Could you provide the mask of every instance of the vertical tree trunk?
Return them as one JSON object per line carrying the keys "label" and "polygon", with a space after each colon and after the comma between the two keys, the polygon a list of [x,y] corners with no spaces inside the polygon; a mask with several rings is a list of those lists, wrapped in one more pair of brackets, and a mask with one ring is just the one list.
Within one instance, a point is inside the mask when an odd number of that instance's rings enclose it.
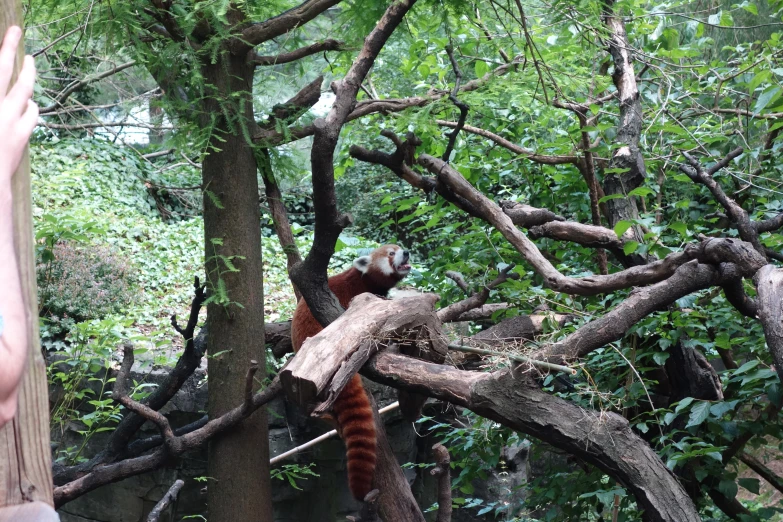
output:
{"label": "vertical tree trunk", "polygon": [[[253,359],[260,367],[259,381],[263,379],[265,364],[262,272],[257,167],[252,150],[241,127],[253,119],[251,97],[253,70],[242,58],[223,52],[214,64],[204,63],[203,70],[207,86],[202,118],[205,125],[213,117],[217,118],[210,150],[203,162],[205,250],[208,279],[211,289],[224,285],[230,304],[212,303],[208,305],[207,349],[210,356],[208,372],[209,391],[208,410],[210,418],[215,418],[241,403],[244,397],[245,375]],[[264,521],[272,519],[266,410],[260,409],[233,431],[210,442],[208,456],[208,474],[213,479],[208,482],[209,522]],[[214,256],[234,256],[229,265]],[[238,271],[229,271],[232,264]]]}
{"label": "vertical tree trunk", "polygon": [[[26,151],[24,157],[12,181],[14,245],[18,263],[29,331],[29,356],[27,369],[21,383],[17,416],[0,430],[0,508],[8,506],[37,501],[52,505],[53,499],[49,426],[49,408],[45,366],[40,350],[38,326],[38,313],[32,219],[29,157]],[[1,0],[0,5],[0,39],[11,25],[21,25],[23,20],[21,6],[17,0]],[[24,55],[24,44],[19,45],[14,81]]]}

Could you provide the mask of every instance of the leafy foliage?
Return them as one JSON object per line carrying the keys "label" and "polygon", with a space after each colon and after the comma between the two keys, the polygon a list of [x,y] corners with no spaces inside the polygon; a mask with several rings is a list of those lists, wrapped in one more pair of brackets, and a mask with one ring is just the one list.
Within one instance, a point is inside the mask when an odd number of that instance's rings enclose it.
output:
{"label": "leafy foliage", "polygon": [[52,261],[38,265],[39,301],[44,314],[62,318],[70,317],[77,321],[102,317],[109,314],[118,313],[131,306],[137,294],[132,281],[132,268],[126,261],[121,259],[107,247],[81,247],[72,243],[61,242],[54,247]]}

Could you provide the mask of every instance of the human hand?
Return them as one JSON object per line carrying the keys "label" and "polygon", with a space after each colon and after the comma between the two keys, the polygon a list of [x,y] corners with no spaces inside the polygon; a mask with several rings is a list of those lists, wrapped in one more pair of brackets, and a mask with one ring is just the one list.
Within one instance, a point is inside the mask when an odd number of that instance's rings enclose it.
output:
{"label": "human hand", "polygon": [[31,134],[37,123],[38,107],[31,99],[35,80],[35,67],[32,56],[25,56],[23,66],[14,85],[9,89],[10,81],[13,73],[17,49],[22,36],[22,30],[16,26],[12,26],[7,31],[0,50],[0,190],[9,185],[11,177],[18,167]]}

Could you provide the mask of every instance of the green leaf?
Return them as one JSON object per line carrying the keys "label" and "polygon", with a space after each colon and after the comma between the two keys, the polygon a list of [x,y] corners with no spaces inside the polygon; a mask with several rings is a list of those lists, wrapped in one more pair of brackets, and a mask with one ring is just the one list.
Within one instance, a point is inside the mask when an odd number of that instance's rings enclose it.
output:
{"label": "green leaf", "polygon": [[474,65],[474,70],[477,77],[481,78],[486,75],[489,71],[489,67],[485,61],[477,60]]}
{"label": "green leaf", "polygon": [[765,90],[759,97],[755,105],[753,110],[754,114],[758,114],[765,108],[773,101],[779,97],[781,93],[781,88],[777,86],[773,86]]}
{"label": "green leaf", "polygon": [[655,362],[655,363],[662,366],[670,356],[670,354],[666,352],[655,352],[652,357]]}
{"label": "green leaf", "polygon": [[751,478],[740,478],[738,481],[739,486],[740,486],[754,494],[758,495],[760,492],[760,483],[759,479]]}
{"label": "green leaf", "polygon": [[622,237],[623,235],[633,225],[632,221],[622,220],[615,225],[614,230],[618,238]]}
{"label": "green leaf", "polygon": [[604,202],[616,199],[620,199],[626,197],[622,194],[612,194],[603,197],[599,199],[599,203],[604,203]]}
{"label": "green leaf", "polygon": [[687,237],[687,226],[685,223],[679,222],[674,222],[670,224],[669,223],[669,228],[673,230],[683,237]]}
{"label": "green leaf", "polygon": [[679,401],[679,402],[675,410],[678,413],[689,406],[694,400],[692,397],[687,397]]}
{"label": "green leaf", "polygon": [[751,13],[757,16],[758,16],[758,9],[756,5],[752,3],[748,2],[743,2],[745,3],[741,4],[742,8]]}
{"label": "green leaf", "polygon": [[629,255],[633,253],[638,249],[639,245],[640,244],[636,241],[632,240],[626,242],[623,246],[623,251],[625,255]]}
{"label": "green leaf", "polygon": [[739,401],[725,401],[723,402],[719,402],[711,405],[710,410],[711,415],[719,419],[723,417],[727,413],[733,410],[736,405]]}
{"label": "green leaf", "polygon": [[697,426],[703,423],[709,416],[710,408],[711,404],[706,401],[700,401],[692,408],[686,428],[693,426]]}
{"label": "green leaf", "polygon": [[736,497],[738,491],[738,487],[736,483],[732,480],[727,480],[723,479],[725,480],[721,480],[718,486],[718,490],[731,500]]}
{"label": "green leaf", "polygon": [[756,359],[757,360],[752,360],[745,363],[736,370],[734,371],[734,375],[738,375],[747,372],[752,369],[759,365],[760,361]]}
{"label": "green leaf", "polygon": [[205,190],[205,192],[211,201],[213,205],[219,209],[224,209],[224,207],[215,193],[209,190]]}
{"label": "green leaf", "polygon": [[655,194],[654,190],[648,187],[641,186],[633,190],[628,193],[629,196],[638,196],[643,197],[648,195]]}
{"label": "green leaf", "polygon": [[755,75],[751,80],[748,85],[748,86],[751,91],[756,89],[761,83],[768,81],[771,76],[771,70],[765,69]]}

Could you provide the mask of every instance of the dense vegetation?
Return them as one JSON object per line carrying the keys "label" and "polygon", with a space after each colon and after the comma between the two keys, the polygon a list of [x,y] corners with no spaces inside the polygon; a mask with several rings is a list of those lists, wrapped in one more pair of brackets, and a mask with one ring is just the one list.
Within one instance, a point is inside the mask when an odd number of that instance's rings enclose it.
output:
{"label": "dense vegetation", "polygon": [[[550,320],[536,341],[506,348],[526,355],[565,338],[617,307],[637,290],[631,287],[584,297],[554,291],[499,230],[435,193],[423,193],[382,166],[357,160],[350,146],[391,151],[393,146],[380,133],[416,134],[419,152],[446,159],[467,181],[494,201],[509,200],[553,211],[568,221],[608,227],[624,242],[612,250],[541,235],[535,243],[556,269],[570,278],[623,270],[634,259],[651,264],[706,236],[739,238],[740,233],[722,204],[683,170],[686,151],[710,166],[740,146],[743,153],[715,175],[720,186],[758,222],[783,213],[783,167],[778,160],[783,126],[782,2],[617,2],[633,55],[642,110],[638,142],[645,164],[643,181],[625,194],[601,189],[599,184],[628,172],[611,162],[623,122],[607,50],[606,3],[590,1],[476,2],[432,0],[418,4],[383,49],[357,100],[418,99],[417,103],[365,115],[345,124],[334,161],[338,207],[353,212],[353,225],[341,234],[330,270],[341,270],[363,249],[392,240],[412,249],[416,271],[405,283],[440,295],[439,308],[460,300],[466,294],[446,274],[458,271],[474,290],[491,282],[503,268],[519,274],[491,291],[489,301],[511,305],[491,320],[549,310],[572,317],[563,327]],[[108,395],[91,395],[82,388],[91,367],[117,367],[124,339],[148,350],[156,363],[175,363],[183,342],[169,327],[169,315],[188,316],[194,276],[211,283],[210,291],[221,299],[220,278],[205,276],[204,205],[220,206],[221,190],[202,186],[201,170],[217,131],[217,117],[187,105],[209,98],[209,83],[196,63],[218,53],[231,2],[167,3],[188,36],[209,25],[218,32],[196,47],[183,39],[146,36],[155,16],[141,19],[135,2],[33,1],[27,5],[28,47],[41,51],[39,100],[45,118],[31,145],[43,347],[66,354],[49,372],[68,392],[53,414],[53,425],[82,422],[86,438],[117,425],[121,409]],[[780,482],[783,446],[782,389],[759,321],[742,315],[717,287],[691,293],[637,321],[621,339],[585,354],[573,379],[544,374],[538,381],[542,388],[586,409],[621,414],[681,479],[705,521],[781,519],[780,492],[743,465],[748,459],[761,460]],[[345,1],[324,16],[257,49],[258,55],[277,55],[316,41],[339,37],[345,45],[290,63],[259,67],[253,78],[255,117],[270,134],[263,141],[245,135],[256,155],[265,150],[290,218],[298,249],[305,254],[313,242],[314,214],[309,158],[310,139],[296,133],[329,109],[317,106],[290,121],[269,119],[274,109],[319,75],[326,75],[322,90],[348,72],[358,49],[386,5]],[[503,520],[604,520],[639,520],[635,496],[597,468],[578,459],[552,459],[546,472],[525,485],[524,505],[509,505],[498,498],[475,498],[471,481],[502,465],[502,449],[526,436],[471,413],[471,426],[457,426],[424,419],[420,428],[439,432],[452,455],[456,506]],[[275,232],[261,180],[260,204],[265,322],[288,319],[296,303],[286,269],[286,253]],[[720,397],[683,395],[671,381],[671,365],[682,351],[695,350],[712,363],[719,378]],[[456,80],[447,48],[454,47],[463,88],[456,97],[468,106],[467,125],[449,148],[449,135],[461,112],[448,96]],[[295,5],[291,2],[241,2],[251,18],[265,19]],[[758,238],[772,263],[783,261],[783,236],[778,227]],[[55,458],[70,466],[84,461],[78,447],[60,447]],[[635,210],[618,220],[611,210],[630,200]],[[530,437],[533,453],[552,450],[548,443]],[[488,370],[509,365],[507,357],[487,359]],[[95,411],[85,416],[75,407],[89,400]],[[140,383],[132,396],[140,399],[150,392]],[[64,95],[73,81],[84,78],[84,86]],[[755,298],[755,286],[745,279],[744,292]],[[216,256],[222,244],[206,237]],[[231,310],[230,293],[220,305]],[[269,355],[267,367],[280,365]]]}

